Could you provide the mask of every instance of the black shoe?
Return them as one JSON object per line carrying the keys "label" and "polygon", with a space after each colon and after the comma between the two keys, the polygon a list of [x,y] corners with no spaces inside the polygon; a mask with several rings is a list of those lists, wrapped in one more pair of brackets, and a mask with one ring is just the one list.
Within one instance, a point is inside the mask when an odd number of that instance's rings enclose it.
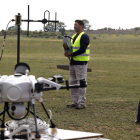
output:
{"label": "black shoe", "polygon": [[76,109],[84,109],[86,107],[83,105],[80,105],[76,106]]}
{"label": "black shoe", "polygon": [[68,108],[76,107],[78,105],[72,104],[66,105]]}
{"label": "black shoe", "polygon": [[140,124],[140,121],[136,120],[135,123]]}

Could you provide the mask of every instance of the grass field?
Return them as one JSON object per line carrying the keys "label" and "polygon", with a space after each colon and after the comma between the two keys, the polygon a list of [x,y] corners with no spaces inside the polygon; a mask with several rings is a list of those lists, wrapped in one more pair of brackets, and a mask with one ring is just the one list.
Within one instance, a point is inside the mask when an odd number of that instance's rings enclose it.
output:
{"label": "grass field", "polygon": [[[53,91],[43,92],[43,99],[46,107],[52,111],[53,117],[53,121],[57,124],[58,128],[65,129],[69,129],[73,130],[84,131],[104,134],[104,137],[115,140],[140,140],[140,125],[135,124],[134,122],[136,119],[137,112],[137,108],[140,97],[140,36],[126,35],[118,35],[120,36],[112,35],[90,35],[91,47],[91,58],[88,64],[88,67],[92,68],[93,72],[88,73],[87,81],[88,85],[86,97],[87,99],[87,105],[85,110],[79,110],[66,108],[66,104],[71,103],[71,96],[70,91],[64,90],[60,90],[59,92]],[[56,68],[58,64],[62,64],[66,65],[69,63],[68,59],[63,56],[62,40],[45,39],[27,38],[23,37],[21,40],[21,53],[20,62],[25,62],[29,64],[31,69],[30,75],[35,75],[36,78],[41,77],[49,78],[51,76],[58,74],[63,74],[65,79],[69,79],[69,72],[61,70]],[[0,66],[0,75],[12,75],[14,72],[14,67],[17,62],[16,57],[17,56],[16,51],[17,42],[16,37],[7,37],[3,57]],[[42,114],[42,118],[46,120],[46,118],[39,103],[37,106],[37,113]],[[0,37],[1,47],[2,48],[3,37]],[[3,105],[1,105],[0,110],[3,111]],[[93,39],[94,36],[97,39]]]}

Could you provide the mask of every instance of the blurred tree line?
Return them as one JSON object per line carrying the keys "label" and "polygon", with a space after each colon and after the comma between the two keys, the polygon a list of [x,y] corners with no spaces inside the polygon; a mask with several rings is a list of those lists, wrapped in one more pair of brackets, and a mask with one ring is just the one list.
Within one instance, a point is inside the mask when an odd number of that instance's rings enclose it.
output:
{"label": "blurred tree line", "polygon": [[140,30],[140,27],[136,27],[134,28],[136,31]]}
{"label": "blurred tree line", "polygon": [[[40,31],[35,30],[37,31],[29,31],[30,38],[31,37],[40,37],[44,38],[55,37],[62,38],[62,35],[63,37],[66,33],[66,31],[65,27],[66,27],[65,23],[60,21],[59,23],[56,23],[56,31],[55,28],[55,24],[53,23],[49,23],[44,27],[44,31],[40,30]],[[6,33],[6,35],[11,35],[9,36],[17,35],[17,26],[13,26],[9,27]],[[90,25],[88,20],[84,19],[83,18],[84,26],[84,30],[85,30],[89,31],[91,27],[91,25]],[[27,31],[26,30],[22,30],[22,28],[20,29],[21,35],[27,35]],[[3,36],[5,34],[5,30],[1,30],[0,32],[0,36]]]}

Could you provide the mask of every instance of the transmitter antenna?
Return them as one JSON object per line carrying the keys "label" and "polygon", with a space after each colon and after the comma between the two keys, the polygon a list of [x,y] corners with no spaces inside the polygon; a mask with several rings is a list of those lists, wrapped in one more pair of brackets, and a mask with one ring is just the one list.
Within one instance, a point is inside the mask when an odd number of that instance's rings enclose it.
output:
{"label": "transmitter antenna", "polygon": [[[27,36],[29,36],[29,23],[32,22],[40,22],[44,24],[44,26],[45,28],[45,24],[48,23],[48,26],[50,22],[55,23],[55,32],[56,30],[56,23],[60,22],[57,20],[57,15],[55,12],[55,20],[50,20],[50,13],[47,9],[44,13],[44,19],[40,20],[30,20],[30,8],[28,4],[28,19],[21,19],[21,16],[19,12],[18,15],[15,16],[15,20],[13,18],[12,21],[15,21],[15,24],[18,28],[17,39],[17,64],[20,63],[20,27],[22,22],[27,22]],[[48,12],[48,19],[45,18],[45,13]],[[46,32],[49,31],[44,28],[44,32]]]}

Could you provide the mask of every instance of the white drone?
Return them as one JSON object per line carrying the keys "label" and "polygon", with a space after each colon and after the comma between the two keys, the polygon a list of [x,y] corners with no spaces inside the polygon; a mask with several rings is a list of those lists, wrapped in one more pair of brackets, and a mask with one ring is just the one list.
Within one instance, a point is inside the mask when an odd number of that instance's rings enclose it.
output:
{"label": "white drone", "polygon": [[[79,84],[71,85],[70,86],[67,80],[65,86],[60,84],[58,84],[64,82],[63,77],[62,75],[57,75],[48,79],[46,79],[42,77],[38,77],[37,81],[34,75],[28,75],[30,68],[26,63],[18,63],[15,67],[15,74],[9,76],[5,75],[1,76],[0,81],[0,104],[5,103],[4,107],[4,111],[0,114],[1,116],[3,113],[3,118],[1,126],[1,128],[5,128],[5,112],[7,112],[7,113],[11,119],[20,121],[25,119],[29,112],[33,114],[34,115],[35,131],[36,133],[35,138],[40,138],[40,135],[38,129],[38,122],[37,118],[39,118],[39,117],[36,113],[35,109],[35,105],[36,101],[40,102],[51,123],[50,128],[55,128],[56,126],[52,121],[43,103],[42,96],[43,95],[42,91],[53,90],[59,91],[59,89],[65,89],[82,87],[86,87],[87,85],[85,80],[84,79],[80,80]],[[1,135],[0,134],[0,138],[9,139],[16,138],[20,136],[18,134],[16,137],[16,134],[23,130],[27,130],[27,135],[21,136],[21,138],[28,138],[28,140],[32,140],[31,135],[31,130],[30,130],[28,125],[21,125],[20,128],[13,130],[14,131],[7,136]],[[24,102],[28,102],[28,107],[24,106]],[[29,108],[31,104],[33,108],[33,113]],[[9,103],[11,103],[10,107]]]}

